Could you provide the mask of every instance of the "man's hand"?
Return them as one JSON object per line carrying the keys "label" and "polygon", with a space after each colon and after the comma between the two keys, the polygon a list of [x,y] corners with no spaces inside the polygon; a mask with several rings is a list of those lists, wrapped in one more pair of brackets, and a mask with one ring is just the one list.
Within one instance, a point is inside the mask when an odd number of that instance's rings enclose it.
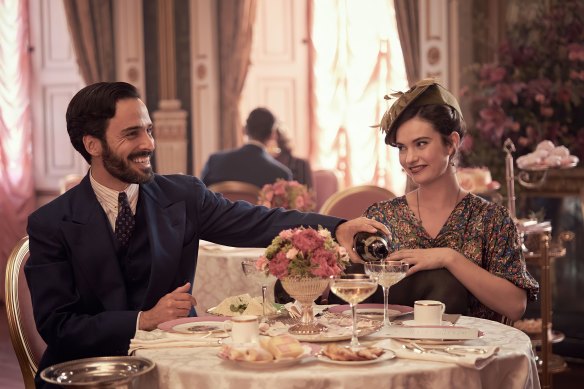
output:
{"label": "man's hand", "polygon": [[352,262],[363,263],[360,257],[353,251],[353,238],[356,233],[362,231],[374,233],[378,230],[382,231],[385,234],[389,235],[389,231],[385,225],[377,221],[363,217],[359,217],[340,224],[336,229],[335,234],[336,239],[346,250]]}
{"label": "man's hand", "polygon": [[190,310],[196,303],[195,297],[188,293],[191,285],[189,282],[162,297],[153,308],[147,311],[143,311],[140,316],[139,325],[139,330],[152,330],[156,328],[158,324],[179,318],[188,316]]}

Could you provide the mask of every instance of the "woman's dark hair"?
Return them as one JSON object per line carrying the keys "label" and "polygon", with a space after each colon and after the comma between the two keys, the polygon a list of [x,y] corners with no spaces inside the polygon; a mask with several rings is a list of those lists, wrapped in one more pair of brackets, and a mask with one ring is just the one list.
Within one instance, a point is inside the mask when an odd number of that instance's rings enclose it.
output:
{"label": "woman's dark hair", "polygon": [[280,153],[289,155],[293,153],[292,152],[291,142],[285,131],[279,128],[277,129],[276,130],[276,135],[277,145],[280,150]]}
{"label": "woman's dark hair", "polygon": [[416,106],[407,107],[397,120],[393,130],[386,135],[386,143],[396,147],[396,135],[397,131],[402,124],[411,119],[416,117],[430,123],[441,135],[444,144],[449,145],[451,144],[450,136],[452,132],[457,132],[460,136],[461,142],[466,132],[466,124],[458,111],[449,105],[443,104],[432,104],[428,105]]}
{"label": "woman's dark hair", "polygon": [[89,163],[91,163],[91,155],[87,152],[83,143],[83,136],[90,135],[105,142],[105,131],[111,118],[115,116],[116,110],[116,105],[119,100],[131,98],[140,98],[138,91],[133,85],[123,82],[101,82],[87,86],[79,91],[71,100],[67,109],[66,116],[67,129],[71,142],[74,147],[84,158]]}

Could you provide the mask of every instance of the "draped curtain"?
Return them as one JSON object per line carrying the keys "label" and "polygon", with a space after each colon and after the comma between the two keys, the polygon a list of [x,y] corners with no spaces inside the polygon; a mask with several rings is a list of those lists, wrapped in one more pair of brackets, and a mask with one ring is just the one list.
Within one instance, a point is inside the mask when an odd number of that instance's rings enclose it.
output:
{"label": "draped curtain", "polygon": [[219,42],[220,51],[219,55],[220,79],[220,112],[219,149],[229,149],[237,147],[242,143],[242,135],[240,117],[240,103],[241,95],[250,62],[253,25],[255,20],[257,5],[257,0],[218,0]]}
{"label": "draped curtain", "polygon": [[411,86],[418,81],[420,77],[420,48],[419,25],[419,5],[418,1],[404,0],[394,0],[397,26],[403,54],[408,82]]}
{"label": "draped curtain", "polygon": [[379,131],[376,127],[389,104],[382,97],[394,90],[405,90],[407,84],[392,0],[369,0],[365,8],[360,0],[314,0],[309,3],[310,30],[312,83],[311,107],[312,111],[312,149],[316,165],[326,169],[335,169],[343,173],[345,186],[372,183],[389,189],[396,193],[404,193],[405,178],[399,165],[396,151],[385,144]]}
{"label": "draped curtain", "polygon": [[31,66],[29,54],[28,0],[15,0],[11,1],[0,1],[0,221],[0,275],[1,283],[0,300],[5,300],[4,288],[6,261],[13,247],[26,233],[27,217],[34,208],[34,190],[32,166],[31,109],[29,90]]}
{"label": "draped curtain", "polygon": [[67,21],[81,74],[86,84],[90,84],[102,81],[115,81],[116,76],[115,69],[115,49],[113,37],[113,9],[112,0],[63,0],[67,17]]}

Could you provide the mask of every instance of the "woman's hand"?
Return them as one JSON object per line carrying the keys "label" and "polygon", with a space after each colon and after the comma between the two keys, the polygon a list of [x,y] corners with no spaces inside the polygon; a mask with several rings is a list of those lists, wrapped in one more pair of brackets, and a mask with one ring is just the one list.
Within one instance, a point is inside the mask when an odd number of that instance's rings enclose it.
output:
{"label": "woman's hand", "polygon": [[463,255],[450,248],[430,248],[428,249],[405,249],[397,251],[391,254],[387,259],[394,261],[404,261],[410,265],[407,275],[413,274],[418,271],[444,268],[448,269],[451,264],[457,257]]}

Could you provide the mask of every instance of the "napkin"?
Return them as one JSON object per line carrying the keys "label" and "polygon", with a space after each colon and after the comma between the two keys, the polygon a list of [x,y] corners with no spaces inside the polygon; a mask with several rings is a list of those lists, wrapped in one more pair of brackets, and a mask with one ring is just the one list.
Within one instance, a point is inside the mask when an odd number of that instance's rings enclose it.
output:
{"label": "napkin", "polygon": [[139,349],[173,348],[180,347],[201,347],[218,346],[222,344],[222,340],[214,337],[203,337],[199,335],[192,334],[172,333],[160,330],[159,328],[152,331],[148,331],[138,330],[134,338],[130,342],[130,346],[128,352],[128,356]]}
{"label": "napkin", "polygon": [[[498,352],[499,348],[494,346],[434,346],[422,346],[426,351],[421,353],[402,348],[409,342],[403,342],[392,339],[387,339],[374,344],[378,347],[390,349],[400,358],[431,361],[439,362],[454,363],[464,367],[480,370],[490,363]],[[462,355],[449,354],[445,351],[446,347],[451,347],[453,351]],[[480,354],[469,352],[480,348],[486,351]]]}

